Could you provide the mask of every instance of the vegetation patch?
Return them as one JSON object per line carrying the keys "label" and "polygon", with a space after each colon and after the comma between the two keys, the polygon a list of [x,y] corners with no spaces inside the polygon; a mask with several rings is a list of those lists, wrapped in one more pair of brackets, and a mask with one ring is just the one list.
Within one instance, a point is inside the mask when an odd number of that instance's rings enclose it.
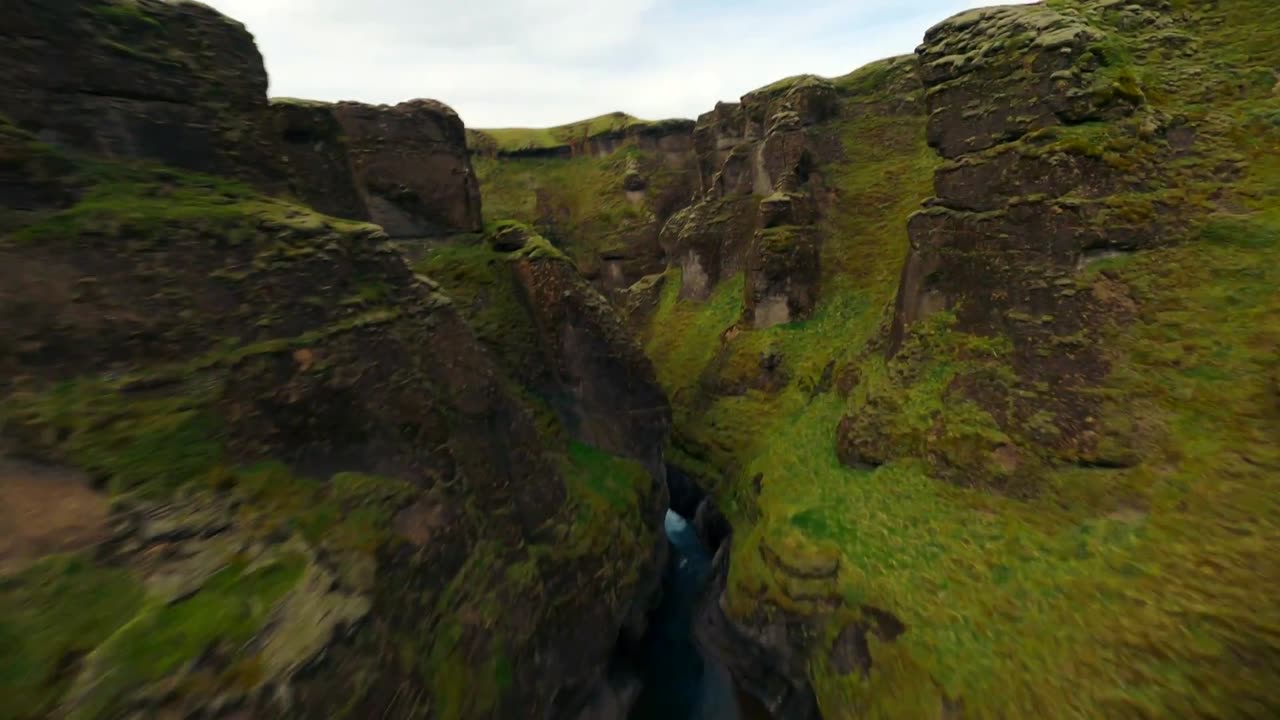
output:
{"label": "vegetation patch", "polygon": [[477,129],[469,131],[469,144],[473,150],[485,151],[490,150],[500,153],[506,153],[567,147],[576,142],[582,142],[599,135],[639,128],[661,126],[665,121],[654,121],[642,120],[621,112],[613,112],[573,123],[547,128],[517,128]]}

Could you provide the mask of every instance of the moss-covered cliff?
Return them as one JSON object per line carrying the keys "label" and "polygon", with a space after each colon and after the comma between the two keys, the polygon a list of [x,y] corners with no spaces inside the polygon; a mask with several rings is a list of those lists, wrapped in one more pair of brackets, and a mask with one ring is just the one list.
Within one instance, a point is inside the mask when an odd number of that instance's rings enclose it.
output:
{"label": "moss-covered cliff", "polygon": [[[752,303],[752,263],[723,265],[717,274],[669,270],[646,342],[677,412],[674,460],[701,474],[736,527],[719,607],[727,621],[707,636],[744,656],[744,637],[793,687],[758,677],[758,689],[778,706],[800,713],[807,680],[823,717],[1266,717],[1279,707],[1280,617],[1272,595],[1280,567],[1267,551],[1280,537],[1277,377],[1276,171],[1280,159],[1273,4],[1246,0],[1129,3],[1066,1],[967,13],[931,29],[915,60],[878,63],[834,82],[839,110],[807,130],[820,269],[812,314],[762,330]],[[715,214],[705,214],[683,233],[722,258],[750,248],[751,225],[731,230],[737,210],[717,228]],[[772,187],[756,187],[761,169],[730,151],[709,165],[763,206]],[[733,122],[706,131],[738,138]]]}
{"label": "moss-covered cliff", "polygon": [[[781,718],[1274,717],[1280,710],[1280,561],[1280,87],[1280,9],[1268,0],[1067,0],[967,12],[930,29],[916,54],[877,62],[841,78],[789,77],[687,122],[644,123],[618,114],[555,129],[469,132],[487,232],[439,242],[393,245],[377,227],[334,219],[196,169],[235,176],[272,191],[287,176],[295,194],[350,217],[372,217],[370,187],[415,208],[434,196],[458,219],[443,230],[475,230],[478,210],[455,115],[430,107],[448,141],[429,149],[461,184],[404,171],[360,179],[386,146],[364,145],[342,106],[265,102],[255,71],[216,109],[197,86],[232,82],[185,48],[198,30],[250,70],[261,65],[242,29],[188,3],[101,0],[22,7],[6,53],[49,34],[54,10],[75,39],[106,22],[77,58],[117,79],[159,73],[151,25],[173,15],[173,52],[190,95],[165,95],[166,114],[152,116],[132,81],[65,95],[36,75],[5,70],[19,93],[0,129],[0,592],[0,670],[1,718],[241,711],[255,717],[566,717],[598,690],[617,636],[640,633],[664,546],[658,531],[666,463],[705,488],[733,527],[697,616],[699,639]],[[259,176],[223,131],[262,130],[280,168]],[[143,115],[200,144],[137,145]],[[120,163],[81,151],[170,162],[184,169]],[[77,124],[102,105],[115,112],[105,129]],[[346,110],[418,117],[412,107]],[[696,525],[713,525],[716,509],[704,502]]]}
{"label": "moss-covered cliff", "polygon": [[489,225],[510,219],[528,224],[567,254],[596,287],[612,296],[646,276],[663,271],[667,261],[658,237],[669,216],[688,203],[697,186],[691,121],[644,122],[619,113],[548,130],[470,130],[468,140],[484,200],[484,218]]}
{"label": "moss-covered cliff", "polygon": [[[534,326],[518,338],[476,333],[439,284],[414,272],[380,227],[333,218],[218,175],[221,160],[111,148],[46,129],[65,99],[38,93],[42,56],[21,55],[24,91],[34,106],[0,122],[0,651],[0,718],[185,716],[499,718],[570,715],[602,683],[619,633],[638,632],[661,568],[662,456],[670,414],[647,361],[607,306],[572,276],[522,263],[521,297]],[[210,52],[182,59],[194,96],[219,63],[217,37],[248,38],[237,24],[193,3],[97,1],[77,8],[20,3],[19,18],[76,12],[71,33],[114,31],[118,23],[181,30],[192,16],[209,26]],[[474,180],[425,162],[413,177],[419,196],[474,193]],[[265,128],[233,104],[196,106],[172,123]],[[548,370],[533,381],[511,359],[526,336],[539,343]],[[131,119],[145,113],[130,98],[95,96]],[[78,107],[74,120],[92,132],[115,130]],[[266,109],[265,87],[249,80],[253,106]],[[157,30],[146,49],[164,55],[166,34]],[[447,145],[461,149],[461,124]]]}
{"label": "moss-covered cliff", "polygon": [[[63,156],[6,126],[6,172],[57,185],[68,199],[8,218],[0,250],[4,452],[26,461],[0,470],[7,494],[40,493],[43,475],[87,473],[65,496],[49,496],[39,515],[7,517],[20,531],[37,529],[86,501],[106,509],[85,531],[101,545],[60,544],[52,558],[18,543],[5,561],[3,636],[14,643],[1,675],[8,717],[112,717],[132,707],[145,713],[248,704],[268,716],[362,717],[383,712],[430,717],[508,716],[516,708],[547,708],[558,689],[584,693],[601,674],[616,634],[651,588],[663,491],[651,471],[665,437],[663,398],[654,385],[645,396],[643,357],[625,385],[598,374],[579,385],[651,407],[650,433],[624,448],[635,460],[611,455],[587,443],[608,440],[567,428],[503,370],[432,282],[413,274],[377,228],[333,220],[214,178]],[[586,329],[582,334],[607,349],[630,347]]]}

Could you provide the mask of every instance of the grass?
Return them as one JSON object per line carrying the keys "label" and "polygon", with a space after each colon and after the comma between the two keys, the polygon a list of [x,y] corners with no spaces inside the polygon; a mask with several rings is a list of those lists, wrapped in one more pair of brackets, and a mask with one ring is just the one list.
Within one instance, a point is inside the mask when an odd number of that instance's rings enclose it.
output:
{"label": "grass", "polygon": [[0,711],[0,719],[15,720],[48,716],[73,678],[60,670],[65,659],[88,653],[104,641],[140,609],[144,598],[142,585],[123,569],[97,566],[87,558],[76,556],[53,556],[16,576],[0,579],[0,644],[6,649],[0,656],[0,693],[7,699]]}
{"label": "grass", "polygon": [[[585,271],[589,272],[598,266],[600,253],[611,249],[629,230],[641,227],[654,220],[648,206],[669,184],[680,181],[679,172],[637,150],[627,150],[608,157],[580,156],[569,158],[472,158],[485,202],[483,209],[486,224],[491,225],[506,220],[517,220],[535,228],[545,236],[552,239]],[[637,206],[630,201],[623,189],[629,158],[639,158],[645,165],[650,181],[645,193],[647,202]]]}
{"label": "grass", "polygon": [[472,145],[481,149],[491,144],[499,153],[506,153],[562,147],[602,134],[658,124],[653,121],[642,120],[621,112],[614,112],[572,123],[548,128],[502,128],[473,130]]}
{"label": "grass", "polygon": [[125,695],[173,673],[205,652],[213,644],[225,644],[227,650],[237,652],[261,628],[278,600],[299,581],[306,562],[301,556],[283,558],[261,567],[250,567],[243,563],[233,563],[209,579],[197,594],[175,603],[148,605],[89,654],[83,686],[71,689],[76,707],[69,716],[74,719],[100,717]]}
{"label": "grass", "polygon": [[[1265,82],[1219,83],[1217,73],[1276,65],[1276,44],[1263,33],[1237,32],[1278,11],[1274,4],[1237,0],[1214,7],[1175,2],[1206,45],[1190,59],[1128,41],[1109,79],[1124,100],[1151,76],[1174,81],[1170,87],[1140,87],[1148,101],[1187,115],[1204,130],[1190,170],[1237,156],[1245,174],[1230,182],[1231,202],[1192,181],[1111,198],[1103,219],[1136,227],[1172,207],[1201,213],[1182,242],[1097,262],[1071,280],[1073,293],[1123,292],[1136,308],[1133,321],[1099,320],[1094,339],[1112,369],[1096,387],[1106,442],[1129,449],[1123,467],[1053,464],[1012,481],[1034,483],[1021,495],[941,478],[933,458],[972,456],[978,468],[992,445],[1021,442],[1035,428],[1003,427],[994,416],[948,392],[957,376],[979,374],[1011,391],[1008,338],[958,333],[944,312],[918,328],[897,360],[887,362],[875,344],[895,293],[906,246],[904,220],[925,196],[936,160],[924,145],[922,120],[884,122],[868,116],[843,121],[847,157],[822,171],[841,195],[824,224],[823,296],[813,319],[759,332],[721,333],[736,323],[734,287],[722,286],[707,304],[681,303],[670,277],[647,346],[677,407],[676,462],[705,462],[719,478],[716,493],[736,525],[728,598],[730,611],[744,617],[785,612],[817,624],[809,672],[825,717],[924,718],[962,702],[965,717],[1267,717],[1280,705],[1268,668],[1280,667],[1280,609],[1268,598],[1280,575],[1267,549],[1280,543],[1280,450],[1277,445],[1280,325],[1277,265],[1280,236],[1280,138],[1271,119],[1280,102]],[[1150,172],[1136,125],[1096,122],[1024,140],[1033,152],[1082,154],[1102,159],[1119,173]],[[864,606],[894,614],[908,629],[892,643],[868,636],[873,668],[867,677],[838,671],[826,650],[841,630],[864,621]],[[873,426],[888,439],[891,458],[876,469],[850,469],[837,458],[836,427],[847,418]],[[726,381],[751,377],[761,352],[781,354],[792,381],[780,392],[723,395]],[[763,548],[772,548],[794,565],[838,559],[836,577],[822,584],[771,565]],[[855,376],[850,399],[811,392],[815,375],[831,362]],[[834,81],[847,90],[875,98],[890,76],[882,65]],[[1225,18],[1221,27],[1202,22],[1204,12]],[[838,599],[837,610],[813,598]]]}
{"label": "grass", "polygon": [[241,233],[226,233],[224,242],[234,244],[242,237],[250,236],[258,224],[264,221],[303,230],[329,227],[348,230],[364,229],[373,230],[375,226],[325,217],[301,206],[258,195],[240,183],[192,173],[142,167],[134,168],[92,163],[85,165],[84,181],[90,187],[73,207],[46,216],[14,232],[5,242],[16,244],[36,244],[79,237],[138,238],[157,238],[166,228],[186,230],[244,228]]}

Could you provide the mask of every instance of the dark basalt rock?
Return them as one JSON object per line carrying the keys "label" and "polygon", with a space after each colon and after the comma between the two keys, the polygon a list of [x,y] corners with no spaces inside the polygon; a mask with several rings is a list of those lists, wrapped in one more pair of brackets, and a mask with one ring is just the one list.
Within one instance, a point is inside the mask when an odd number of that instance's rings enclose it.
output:
{"label": "dark basalt rock", "polygon": [[347,136],[333,111],[333,106],[327,103],[276,99],[270,105],[274,132],[279,141],[287,165],[291,193],[310,206],[327,214],[350,219],[368,220],[372,217],[358,188]]}
{"label": "dark basalt rock", "polygon": [[[909,221],[910,250],[902,272],[893,322],[884,349],[892,357],[903,351],[913,327],[946,310],[955,316],[954,330],[979,336],[1009,337],[1014,349],[1009,361],[1021,384],[1049,389],[1034,400],[1013,398],[979,377],[960,378],[947,393],[985,407],[1004,430],[1022,438],[1034,414],[1049,412],[1056,419],[1022,440],[1036,450],[1017,453],[992,441],[981,449],[962,445],[929,452],[939,472],[965,482],[994,475],[1032,477],[1041,456],[1067,461],[1094,455],[1100,436],[1095,424],[1097,397],[1089,392],[1107,373],[1104,351],[1094,340],[1104,318],[1122,321],[1131,308],[1073,289],[1073,277],[1091,258],[1172,244],[1184,237],[1188,208],[1161,198],[1159,189],[1193,182],[1189,176],[1174,180],[1169,163],[1195,134],[1147,104],[1141,86],[1109,47],[1114,29],[1042,6],[976,9],[931,28],[918,51],[929,111],[929,141],[947,161],[935,172],[935,194]],[[851,466],[874,466],[895,458],[903,443],[883,435],[874,410],[849,415],[840,426],[839,455]],[[1071,353],[1059,352],[1063,343],[1071,344]]]}
{"label": "dark basalt rock", "polygon": [[730,544],[726,540],[715,554],[711,579],[700,597],[694,620],[695,637],[703,648],[726,665],[739,685],[762,703],[776,720],[821,720],[816,699],[807,677],[806,632],[804,619],[778,619],[747,627],[731,618],[724,608],[727,578],[730,559]]}
{"label": "dark basalt rock", "polygon": [[482,227],[479,189],[466,149],[465,129],[457,114],[445,104],[429,100],[415,100],[392,106],[375,106],[344,102],[332,106],[332,111],[345,136],[358,189],[371,221],[383,227],[391,237],[407,238],[480,231]]}
{"label": "dark basalt rock", "polygon": [[0,113],[46,142],[112,157],[155,160],[179,167],[244,179],[269,192],[284,189],[283,170],[268,130],[267,75],[252,36],[239,23],[198,2],[150,0],[124,3],[107,0],[51,0],[40,2],[17,1],[6,3],[0,37],[0,83],[6,88],[0,99]]}
{"label": "dark basalt rock", "polygon": [[671,427],[670,410],[650,363],[609,303],[579,275],[572,264],[560,256],[531,254],[514,262],[512,270],[516,286],[536,330],[540,352],[553,382],[547,394],[573,436],[609,452],[638,460],[660,481],[666,474],[661,454]]}
{"label": "dark basalt rock", "polygon": [[780,226],[759,231],[751,246],[747,262],[745,314],[749,323],[757,330],[804,319],[810,316],[817,301],[820,276],[819,250],[816,230],[808,226]]}

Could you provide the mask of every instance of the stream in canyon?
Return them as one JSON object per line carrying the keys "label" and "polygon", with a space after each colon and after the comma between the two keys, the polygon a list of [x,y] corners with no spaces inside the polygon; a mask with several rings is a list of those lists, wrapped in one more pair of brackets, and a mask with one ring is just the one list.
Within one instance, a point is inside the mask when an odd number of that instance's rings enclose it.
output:
{"label": "stream in canyon", "polygon": [[711,570],[712,556],[689,521],[670,509],[665,517],[665,531],[671,543],[671,556],[665,572],[661,603],[651,618],[650,628],[638,649],[637,656],[644,689],[629,716],[630,720],[767,720],[769,716],[754,699],[739,691],[726,667],[702,653],[694,640],[692,622],[696,603]]}

